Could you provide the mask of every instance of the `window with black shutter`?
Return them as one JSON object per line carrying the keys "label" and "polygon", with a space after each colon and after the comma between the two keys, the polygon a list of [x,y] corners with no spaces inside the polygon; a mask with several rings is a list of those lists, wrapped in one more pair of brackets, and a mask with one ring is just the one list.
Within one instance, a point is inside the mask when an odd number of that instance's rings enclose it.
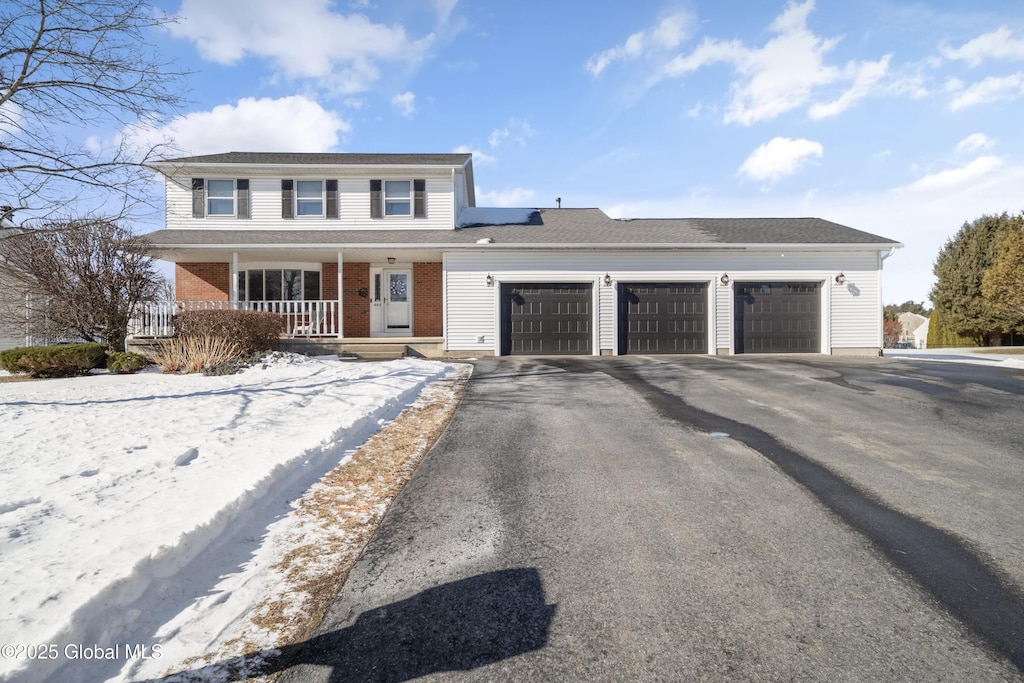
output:
{"label": "window with black shutter", "polygon": [[326,218],[331,219],[339,219],[339,212],[338,183],[336,179],[328,179],[326,182]]}
{"label": "window with black shutter", "polygon": [[240,219],[247,219],[251,218],[250,209],[250,204],[249,179],[236,179],[236,216]]}
{"label": "window with black shutter", "polygon": [[371,218],[377,219],[382,218],[382,180],[370,180],[370,198]]}
{"label": "window with black shutter", "polygon": [[416,179],[414,182],[414,218],[426,218],[426,200],[425,179]]}

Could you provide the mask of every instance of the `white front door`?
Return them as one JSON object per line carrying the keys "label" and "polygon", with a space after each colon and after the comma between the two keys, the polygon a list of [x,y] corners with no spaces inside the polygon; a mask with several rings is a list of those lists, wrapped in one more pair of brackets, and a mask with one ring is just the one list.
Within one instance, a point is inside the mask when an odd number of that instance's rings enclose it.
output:
{"label": "white front door", "polygon": [[410,269],[398,268],[384,268],[379,270],[375,269],[371,276],[373,281],[371,315],[371,334],[378,335],[412,336],[412,273]]}

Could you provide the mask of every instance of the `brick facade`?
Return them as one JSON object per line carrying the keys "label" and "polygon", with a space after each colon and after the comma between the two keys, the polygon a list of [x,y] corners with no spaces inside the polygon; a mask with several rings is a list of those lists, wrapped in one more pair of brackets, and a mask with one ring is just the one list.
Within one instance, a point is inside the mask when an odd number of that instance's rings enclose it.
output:
{"label": "brick facade", "polygon": [[[349,263],[345,262],[343,266],[343,306],[344,310],[343,325],[343,333],[345,337],[370,337],[370,300],[368,292],[370,286],[369,263]],[[334,282],[333,287],[336,297],[337,264],[325,264],[323,275],[324,298],[328,298],[329,287],[328,282]],[[367,296],[360,296],[361,288]],[[332,268],[329,275],[328,266]]]}
{"label": "brick facade", "polygon": [[421,262],[413,264],[413,336],[441,337],[443,333],[442,303],[443,299],[442,262]]}
{"label": "brick facade", "polygon": [[175,296],[178,301],[230,301],[230,263],[175,263]]}

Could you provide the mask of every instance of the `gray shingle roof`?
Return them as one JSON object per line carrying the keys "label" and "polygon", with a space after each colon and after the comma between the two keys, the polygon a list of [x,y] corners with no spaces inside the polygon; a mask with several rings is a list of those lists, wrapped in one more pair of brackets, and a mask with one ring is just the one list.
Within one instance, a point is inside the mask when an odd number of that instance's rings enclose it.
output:
{"label": "gray shingle roof", "polygon": [[539,245],[588,247],[645,245],[684,246],[743,245],[748,244],[833,245],[854,245],[899,246],[898,242],[818,218],[762,218],[612,219],[598,209],[543,209],[533,213],[528,224],[472,226],[451,230],[318,230],[173,229],[156,231],[148,236],[153,246],[282,245],[398,245],[405,244],[466,246],[488,238],[498,245]]}
{"label": "gray shingle roof", "polygon": [[438,154],[382,154],[360,153],[288,153],[266,152],[228,152],[224,153],[185,157],[163,160],[153,164],[248,164],[293,165],[309,164],[316,165],[420,165],[461,166],[473,157],[470,153]]}

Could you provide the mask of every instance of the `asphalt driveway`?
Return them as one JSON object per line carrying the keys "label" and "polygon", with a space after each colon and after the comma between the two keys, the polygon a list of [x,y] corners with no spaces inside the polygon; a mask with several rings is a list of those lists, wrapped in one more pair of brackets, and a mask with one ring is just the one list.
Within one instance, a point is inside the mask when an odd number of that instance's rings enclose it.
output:
{"label": "asphalt driveway", "polygon": [[641,680],[1024,681],[1024,420],[1024,371],[900,360],[793,357],[659,357],[480,360],[454,420],[398,499],[316,635],[299,649],[282,681],[412,680]]}

